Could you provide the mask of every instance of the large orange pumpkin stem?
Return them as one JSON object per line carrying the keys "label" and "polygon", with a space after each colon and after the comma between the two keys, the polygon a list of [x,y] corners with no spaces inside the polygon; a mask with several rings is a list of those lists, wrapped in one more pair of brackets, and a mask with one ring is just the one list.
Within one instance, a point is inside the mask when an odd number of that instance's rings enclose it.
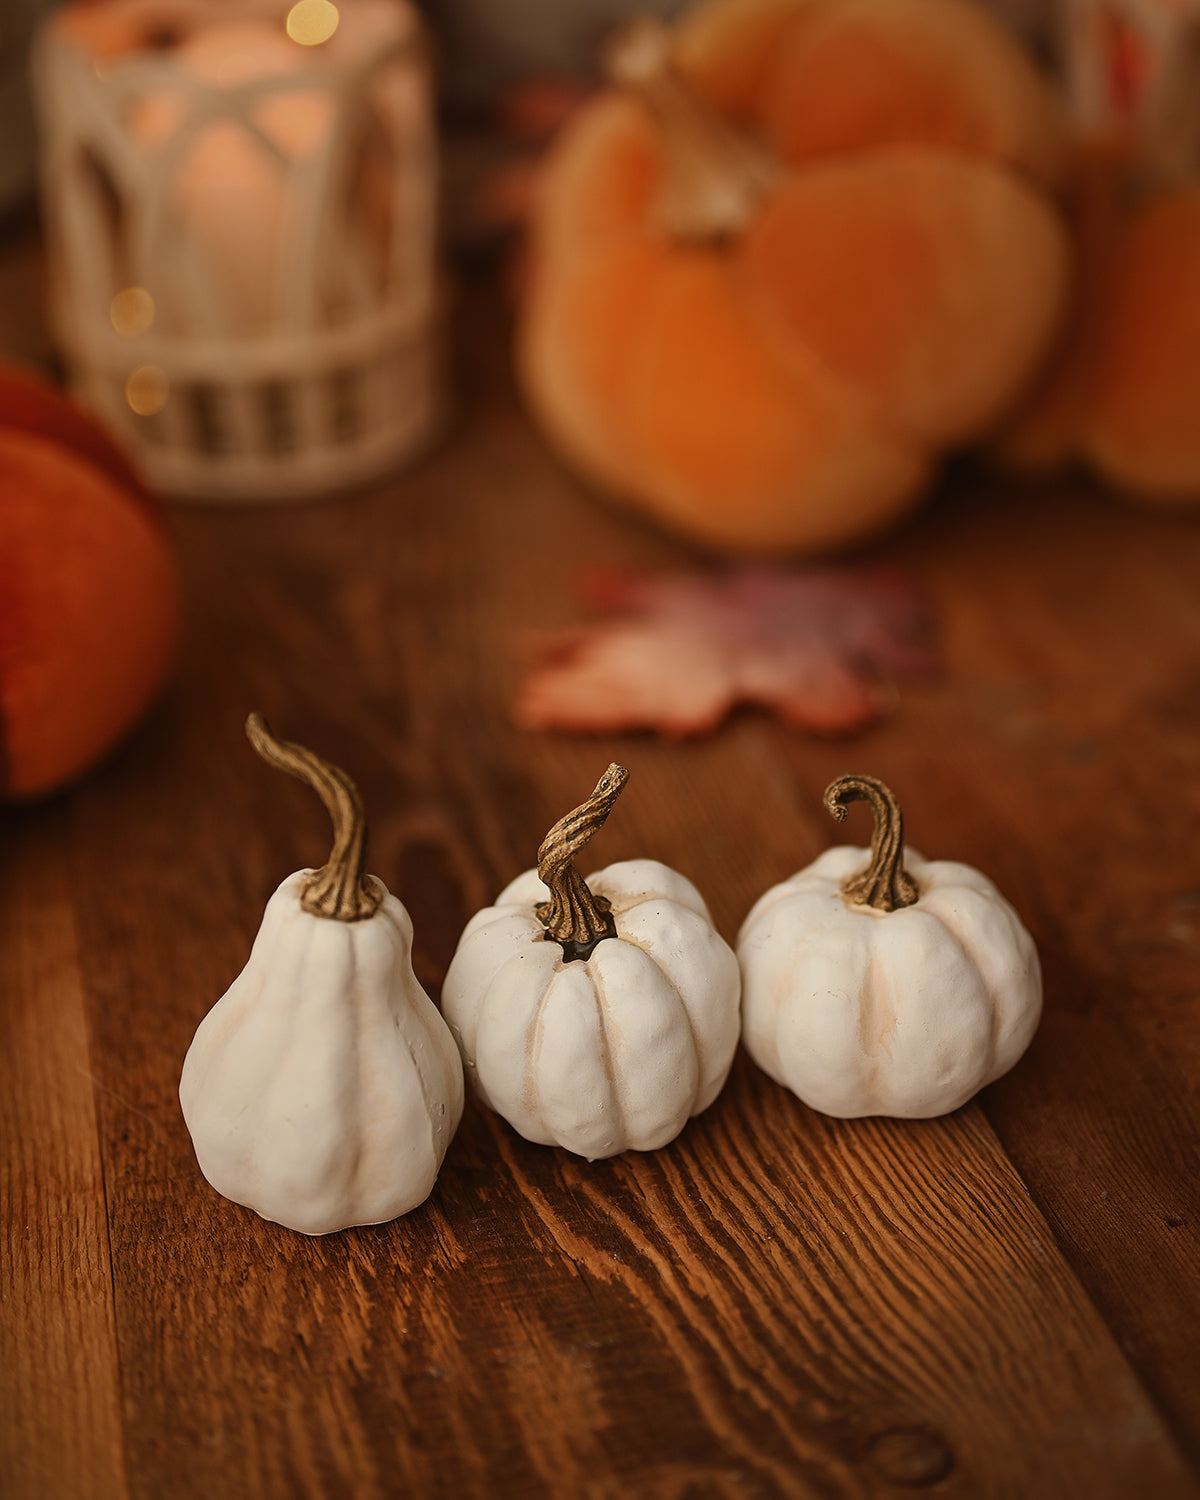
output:
{"label": "large orange pumpkin stem", "polygon": [[724,239],[741,232],[779,176],[782,168],[765,145],[729,124],[696,94],[672,63],[670,30],[658,21],[641,17],[620,30],[607,49],[606,64],[611,78],[641,99],[653,113],[661,132],[666,164],[658,206],[662,224],[674,238],[701,242]]}

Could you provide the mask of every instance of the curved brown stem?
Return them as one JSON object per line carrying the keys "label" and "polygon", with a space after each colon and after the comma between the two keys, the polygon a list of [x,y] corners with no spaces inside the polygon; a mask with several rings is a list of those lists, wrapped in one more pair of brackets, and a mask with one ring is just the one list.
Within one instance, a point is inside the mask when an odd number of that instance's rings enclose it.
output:
{"label": "curved brown stem", "polygon": [[365,817],[357,787],[347,774],[303,746],[278,739],[261,713],[251,713],[246,722],[246,733],[257,752],[268,763],[296,777],[318,793],[334,824],[334,844],[327,864],[310,873],[300,889],[301,908],[314,915],[349,922],[370,918],[379,907],[382,897],[378,885],[364,874],[366,832]]}
{"label": "curved brown stem", "polygon": [[592,892],[573,864],[573,857],[587,845],[606,820],[630,775],[626,768],[611,762],[590,797],[551,828],[538,851],[538,873],[550,892],[550,900],[539,904],[536,911],[546,930],[546,936],[560,943],[568,960],[586,960],[600,941],[617,935],[608,900]]}
{"label": "curved brown stem", "polygon": [[837,779],[827,787],[823,798],[825,807],[838,822],[845,821],[848,803],[857,800],[869,802],[874,816],[870,861],[866,870],[843,881],[842,894],[849,902],[868,905],[885,912],[915,904],[919,897],[918,887],[903,865],[904,845],[903,816],[896,798],[881,780],[867,775],[847,775]]}
{"label": "curved brown stem", "polygon": [[672,63],[670,29],[650,17],[641,17],[621,29],[607,47],[606,64],[610,77],[645,102],[658,124],[666,158],[658,208],[663,225],[674,238],[701,242],[725,239],[742,231],[782,170],[774,155],[759,141],[728,123],[697,95]]}

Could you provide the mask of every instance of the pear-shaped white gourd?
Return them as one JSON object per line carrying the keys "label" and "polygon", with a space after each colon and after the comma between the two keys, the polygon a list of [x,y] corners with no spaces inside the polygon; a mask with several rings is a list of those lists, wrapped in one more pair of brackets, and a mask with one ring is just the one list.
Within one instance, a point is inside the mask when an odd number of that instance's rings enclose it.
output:
{"label": "pear-shaped white gourd", "polygon": [[363,874],[365,827],[358,793],[350,778],[303,747],[277,740],[257,713],[247,723],[247,734],[263,758],[314,787],[333,817],[336,842],[325,867],[292,873],[270,898],[246,967],[200,1024],[184,1062],[179,1097],[202,1173],[219,1193],[288,1228],[312,1235],[392,1220],[427,1199],[462,1113],[464,1093],[461,1063],[451,1033],[412,971],[412,923],[405,908],[377,879]]}
{"label": "pear-shaped white gourd", "polygon": [[629,775],[614,763],[586,802],[553,827],[539,851],[537,869],[524,872],[466,926],[445,979],[441,1002],[479,1098],[529,1141],[560,1146],[590,1160],[663,1146],[716,1098],[728,1074],[739,1038],[739,978],[735,954],[714,929],[703,899],[689,880],[654,859],[619,862],[583,880],[572,859],[602,825]]}
{"label": "pear-shaped white gourd", "polygon": [[824,806],[840,822],[850,800],[870,802],[876,816],[871,850],[837,846],[759,899],[744,921],[736,944],[743,977],[743,1044],[761,1068],[817,1111],[843,1118],[877,1115],[924,1118],[951,1112],[1013,1066],[1028,1046],[1039,1022],[1043,994],[1035,944],[1014,911],[990,880],[965,863],[926,860],[904,847],[902,814],[892,792],[873,776],[844,776],[829,785]]}

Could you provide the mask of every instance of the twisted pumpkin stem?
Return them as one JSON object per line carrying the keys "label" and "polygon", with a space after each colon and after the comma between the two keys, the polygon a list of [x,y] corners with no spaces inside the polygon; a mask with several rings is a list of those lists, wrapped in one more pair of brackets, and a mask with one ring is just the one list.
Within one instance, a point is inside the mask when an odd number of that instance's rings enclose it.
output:
{"label": "twisted pumpkin stem", "polygon": [[246,719],[246,733],[255,749],[266,762],[294,776],[317,792],[333,820],[334,842],[328,863],[309,874],[300,889],[300,907],[316,916],[349,922],[370,918],[379,907],[382,897],[378,885],[364,874],[366,826],[361,799],[354,781],[344,772],[303,746],[277,738],[261,713],[254,712]]}
{"label": "twisted pumpkin stem", "polygon": [[730,124],[697,95],[673,64],[671,30],[651,17],[641,17],[622,27],[608,45],[605,60],[609,77],[639,98],[651,111],[660,129],[665,159],[658,209],[664,227],[676,239],[703,242],[726,239],[742,231],[782,172],[774,155],[758,140]]}
{"label": "twisted pumpkin stem", "polygon": [[870,862],[865,870],[846,879],[841,889],[846,900],[887,912],[915,904],[919,897],[918,886],[903,866],[904,848],[903,816],[898,801],[883,781],[869,775],[847,775],[837,779],[826,788],[823,801],[828,812],[839,822],[846,820],[848,803],[858,800],[869,802],[874,816]]}
{"label": "twisted pumpkin stem", "polygon": [[550,899],[537,905],[536,912],[546,931],[546,936],[560,943],[568,960],[586,960],[600,941],[617,935],[608,899],[592,892],[573,864],[574,856],[585,847],[606,820],[629,777],[627,768],[611,762],[589,798],[550,828],[538,852],[538,874],[550,892]]}

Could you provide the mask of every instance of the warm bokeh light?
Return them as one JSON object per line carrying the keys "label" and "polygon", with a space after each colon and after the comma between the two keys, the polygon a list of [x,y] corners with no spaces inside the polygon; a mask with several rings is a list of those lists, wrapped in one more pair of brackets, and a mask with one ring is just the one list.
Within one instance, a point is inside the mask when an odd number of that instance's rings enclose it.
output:
{"label": "warm bokeh light", "polygon": [[329,0],[299,0],[288,12],[286,23],[287,34],[293,41],[306,46],[314,46],[326,42],[336,31],[340,19],[337,6]]}
{"label": "warm bokeh light", "polygon": [[152,325],[155,315],[155,304],[152,296],[144,287],[130,286],[117,293],[110,302],[110,320],[114,329],[123,336],[134,337],[147,331]]}
{"label": "warm bokeh light", "polygon": [[166,403],[169,392],[169,383],[167,375],[160,367],[152,365],[141,365],[131,372],[125,383],[125,394],[127,402],[134,412],[143,416],[151,416],[162,410]]}

